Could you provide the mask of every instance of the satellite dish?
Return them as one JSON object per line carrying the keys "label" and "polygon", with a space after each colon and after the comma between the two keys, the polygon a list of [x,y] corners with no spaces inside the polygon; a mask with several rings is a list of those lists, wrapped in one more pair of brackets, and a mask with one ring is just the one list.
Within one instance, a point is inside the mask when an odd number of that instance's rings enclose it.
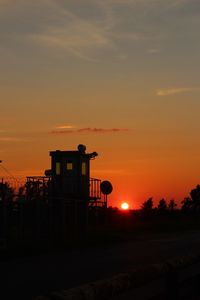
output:
{"label": "satellite dish", "polygon": [[52,170],[50,169],[45,170],[45,174],[44,172],[45,176],[49,177],[52,176]]}
{"label": "satellite dish", "polygon": [[84,153],[86,152],[86,146],[82,144],[79,144],[78,147],[77,147],[79,152]]}
{"label": "satellite dish", "polygon": [[111,193],[113,189],[112,184],[108,181],[105,181],[101,182],[100,186],[101,192],[105,195],[111,194]]}

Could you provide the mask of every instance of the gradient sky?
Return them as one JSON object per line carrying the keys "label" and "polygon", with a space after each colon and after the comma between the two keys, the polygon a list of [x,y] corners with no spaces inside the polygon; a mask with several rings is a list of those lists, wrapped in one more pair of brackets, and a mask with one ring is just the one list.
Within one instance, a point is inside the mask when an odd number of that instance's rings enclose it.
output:
{"label": "gradient sky", "polygon": [[110,205],[119,205],[121,201],[127,200],[133,208],[140,207],[141,203],[149,197],[154,196],[155,202],[162,198],[182,200],[200,180],[200,32],[200,0],[75,0],[71,1],[57,0],[0,0],[0,89],[1,93],[0,138],[0,156],[6,168],[16,176],[35,175],[42,175],[44,170],[50,166],[49,150],[75,150],[79,143],[86,144],[88,151],[97,151],[100,155],[92,164],[92,177],[111,180],[114,191],[109,201]]}

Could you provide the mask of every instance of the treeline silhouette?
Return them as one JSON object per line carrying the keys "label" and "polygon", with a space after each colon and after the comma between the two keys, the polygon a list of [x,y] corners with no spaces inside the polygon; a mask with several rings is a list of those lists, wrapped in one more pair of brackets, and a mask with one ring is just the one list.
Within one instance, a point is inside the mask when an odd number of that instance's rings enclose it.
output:
{"label": "treeline silhouette", "polygon": [[200,213],[200,185],[197,185],[196,188],[192,189],[189,197],[185,197],[181,202],[180,204],[181,204],[179,208],[178,209],[178,205],[174,199],[172,199],[168,202],[163,198],[158,202],[157,206],[154,206],[153,197],[151,197],[142,203],[141,210],[143,213],[150,214],[154,211],[154,212],[161,213],[171,213],[175,211],[176,210],[182,211],[186,213]]}
{"label": "treeline silhouette", "polygon": [[[148,227],[148,230],[157,231],[162,229],[173,230],[179,226],[181,229],[193,226],[193,229],[200,227],[200,184],[190,191],[189,196],[184,198],[179,205],[174,199],[167,201],[163,197],[156,206],[152,197],[143,202],[140,209],[136,210],[123,211],[118,208],[108,207],[107,209],[98,207],[89,207],[86,212],[80,201],[66,201],[66,199],[53,199],[47,194],[48,186],[39,186],[35,183],[21,186],[16,190],[7,182],[0,182],[0,250],[14,249],[18,248],[23,249],[33,249],[33,253],[38,248],[50,248],[61,243],[69,244],[73,240],[80,236],[82,242],[88,232],[92,232],[91,239],[97,243],[107,240],[110,241],[116,238],[118,242],[124,234],[124,229],[140,233],[142,228]],[[113,233],[115,230],[115,238]],[[119,238],[119,231],[121,233]]]}
{"label": "treeline silhouette", "polygon": [[[171,199],[168,203],[165,198],[160,199],[157,205],[158,206],[154,206],[154,202],[153,197],[151,197],[142,203],[141,208],[142,211],[151,212],[149,211],[156,210],[162,212],[167,211],[171,212],[177,209],[190,212],[200,212],[200,185],[198,184],[195,188],[190,191],[190,196],[186,197],[182,200],[179,209],[178,205],[174,199]],[[21,202],[27,202],[34,199],[39,198],[43,198],[45,191],[43,187],[35,189],[34,184],[31,186],[24,185],[19,187],[17,191],[7,182],[2,181],[0,184],[0,203],[6,202],[7,203],[13,203],[15,204]],[[29,194],[27,198],[26,192],[28,188]]]}

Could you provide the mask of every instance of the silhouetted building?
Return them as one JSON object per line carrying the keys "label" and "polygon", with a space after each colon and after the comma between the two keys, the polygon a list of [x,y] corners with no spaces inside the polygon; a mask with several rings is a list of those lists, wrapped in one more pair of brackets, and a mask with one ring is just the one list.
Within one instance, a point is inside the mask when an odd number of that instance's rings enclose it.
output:
{"label": "silhouetted building", "polygon": [[[51,168],[45,171],[45,176],[28,176],[24,190],[23,188],[15,195],[14,190],[2,181],[0,185],[0,240],[7,242],[13,232],[12,240],[20,239],[21,243],[27,242],[27,245],[35,245],[39,243],[66,241],[70,236],[73,237],[77,234],[82,234],[89,224],[93,225],[102,223],[106,220],[107,196],[112,190],[111,184],[107,181],[102,182],[98,179],[90,177],[90,163],[98,154],[95,152],[87,153],[85,145],[79,145],[77,150],[71,151],[62,151],[58,150],[50,152],[51,162]],[[16,231],[13,231],[14,226],[16,227]],[[13,201],[15,196],[17,201]]]}
{"label": "silhouetted building", "polygon": [[50,152],[51,160],[51,169],[45,171],[45,176],[32,176],[27,177],[27,191],[30,196],[30,192],[35,195],[39,192],[41,197],[42,196],[46,197],[54,201],[60,201],[57,199],[62,199],[66,201],[75,201],[87,203],[88,206],[106,206],[107,198],[101,199],[101,180],[94,178],[90,178],[90,161],[95,158],[98,154],[96,152],[88,153],[86,151],[86,147],[80,144],[77,150],[69,151],[62,151],[58,150]]}
{"label": "silhouetted building", "polygon": [[83,145],[79,145],[77,151],[60,151],[58,150],[50,152],[51,160],[51,165],[52,187],[52,193],[54,197],[63,197],[67,199],[73,199],[90,200],[90,160],[95,158],[98,154],[96,152],[90,153],[86,153],[86,147]]}

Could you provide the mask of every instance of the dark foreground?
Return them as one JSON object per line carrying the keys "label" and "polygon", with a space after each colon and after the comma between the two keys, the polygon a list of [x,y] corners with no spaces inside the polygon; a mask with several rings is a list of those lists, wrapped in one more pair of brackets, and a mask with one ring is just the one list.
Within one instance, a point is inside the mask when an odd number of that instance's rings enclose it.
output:
{"label": "dark foreground", "polygon": [[200,231],[196,230],[176,233],[171,232],[165,233],[149,234],[138,237],[134,240],[111,244],[86,247],[76,248],[68,250],[64,250],[51,253],[38,255],[33,257],[19,258],[0,262],[0,267],[2,276],[1,283],[1,298],[5,300],[17,299],[26,300],[30,300],[39,295],[62,289],[67,289],[84,283],[111,276],[117,273],[127,272],[135,267],[142,267],[154,263],[163,262],[168,259],[195,253],[200,253]]}

